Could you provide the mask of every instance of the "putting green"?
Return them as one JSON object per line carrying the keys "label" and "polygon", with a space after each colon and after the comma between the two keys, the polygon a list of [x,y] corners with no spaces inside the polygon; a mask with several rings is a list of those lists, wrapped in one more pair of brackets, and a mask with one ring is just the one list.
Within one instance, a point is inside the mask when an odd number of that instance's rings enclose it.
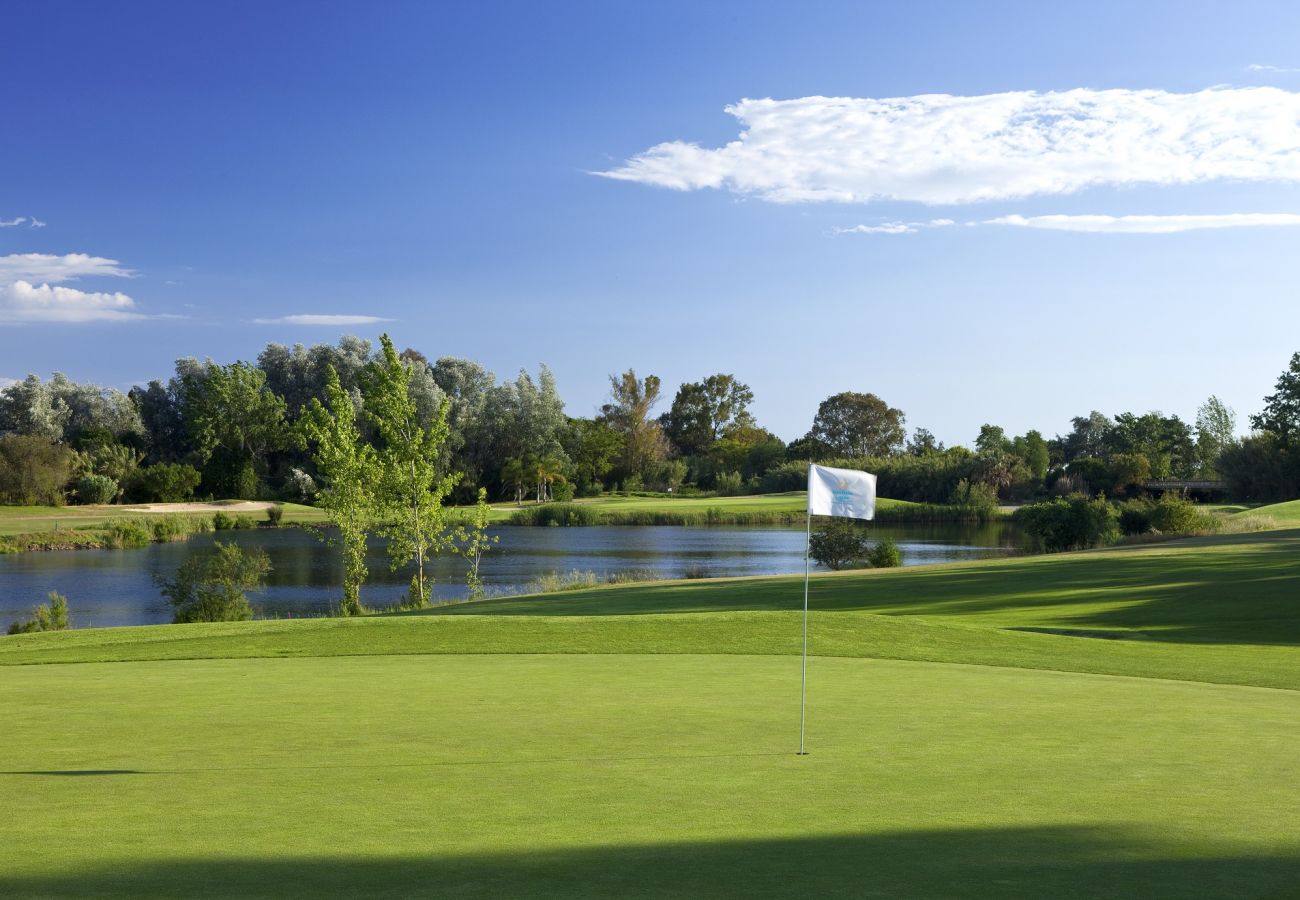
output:
{"label": "putting green", "polygon": [[1300,876],[1300,811],[1292,796],[1300,693],[1267,689],[932,663],[841,659],[811,660],[810,757],[797,758],[797,657],[630,655],[552,656],[501,655],[175,661],[6,668],[0,686],[3,819],[0,897],[628,896],[1193,897],[1285,896]]}

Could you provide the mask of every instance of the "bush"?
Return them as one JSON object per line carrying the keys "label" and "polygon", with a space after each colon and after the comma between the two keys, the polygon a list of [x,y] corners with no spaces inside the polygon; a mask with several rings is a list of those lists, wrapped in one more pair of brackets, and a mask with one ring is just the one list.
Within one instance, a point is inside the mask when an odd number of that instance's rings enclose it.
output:
{"label": "bush", "polygon": [[714,486],[719,496],[731,496],[743,494],[743,483],[741,474],[735,471],[716,474]]}
{"label": "bush", "polygon": [[266,519],[269,525],[273,527],[279,527],[284,513],[284,509],[282,505],[278,504],[274,504],[266,509]]}
{"label": "bush", "polygon": [[576,491],[574,484],[566,481],[555,485],[552,492],[554,500],[560,502],[569,502],[574,499]]}
{"label": "bush", "polygon": [[998,491],[991,485],[979,482],[972,482],[962,478],[954,489],[950,502],[961,511],[980,521],[989,521],[998,514]]}
{"label": "bush", "polygon": [[119,492],[119,485],[114,479],[101,475],[87,475],[77,480],[75,489],[78,501],[83,504],[109,504],[116,498]]}
{"label": "bush", "polygon": [[312,502],[317,495],[318,487],[311,475],[296,467],[291,469],[290,475],[286,483],[286,492],[294,499],[306,503]]}
{"label": "bush", "polygon": [[153,465],[140,468],[133,473],[126,483],[126,496],[132,502],[180,502],[191,498],[201,479],[200,472],[191,466],[173,463],[158,463]]}
{"label": "bush", "polygon": [[252,610],[245,592],[262,588],[271,569],[269,558],[265,552],[257,549],[245,550],[232,543],[216,542],[210,552],[189,557],[182,563],[173,579],[158,581],[160,588],[175,610],[174,622],[193,622],[240,621],[252,618]]}
{"label": "bush", "polygon": [[233,517],[222,511],[217,511],[212,518],[212,523],[214,530],[219,531],[232,529],[236,527],[236,523]]}
{"label": "bush", "polygon": [[1120,505],[1119,510],[1118,527],[1123,534],[1132,536],[1146,534],[1152,530],[1152,510],[1154,505],[1149,499],[1139,499],[1126,502]]}
{"label": "bush", "polygon": [[902,566],[902,555],[900,549],[895,541],[886,538],[878,541],[873,545],[867,555],[866,560],[869,565],[874,568],[889,568]]}
{"label": "bush", "polygon": [[1092,498],[1082,494],[1075,494],[1025,506],[1016,511],[1015,519],[1023,525],[1032,542],[1037,546],[1049,552],[1083,549],[1114,543],[1119,538],[1118,513],[1114,505],[1100,497]]}
{"label": "bush", "polygon": [[112,549],[118,549],[139,548],[147,546],[153,542],[153,531],[150,520],[144,519],[117,519],[107,523],[104,529],[106,546]]}
{"label": "bush", "polygon": [[592,526],[600,523],[600,515],[595,509],[587,505],[559,502],[554,502],[515,510],[512,514],[510,521],[511,525],[552,526]]}
{"label": "bush", "polygon": [[1187,534],[1211,531],[1215,530],[1215,520],[1207,513],[1185,498],[1175,493],[1167,492],[1150,508],[1150,528],[1166,534]]}
{"label": "bush", "polygon": [[550,593],[585,589],[598,586],[601,582],[599,578],[594,572],[573,570],[566,573],[552,572],[536,577],[529,584],[525,592],[532,593]]}
{"label": "bush", "polygon": [[49,592],[48,602],[34,607],[32,618],[26,621],[12,623],[8,630],[9,635],[27,633],[66,630],[69,626],[68,602],[65,597],[56,592]]}
{"label": "bush", "polygon": [[257,521],[253,516],[245,514],[240,514],[234,518],[232,527],[236,529],[253,529],[257,527]]}
{"label": "bush", "polygon": [[863,566],[868,556],[869,542],[864,530],[849,519],[833,518],[812,534],[809,540],[809,554],[814,561],[833,570],[838,570]]}

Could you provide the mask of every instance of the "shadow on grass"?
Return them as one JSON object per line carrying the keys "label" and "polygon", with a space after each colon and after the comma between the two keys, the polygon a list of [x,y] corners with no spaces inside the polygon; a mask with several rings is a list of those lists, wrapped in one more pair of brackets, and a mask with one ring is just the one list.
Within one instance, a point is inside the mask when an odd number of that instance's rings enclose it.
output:
{"label": "shadow on grass", "polygon": [[[1196,851],[1110,829],[1067,827],[951,830],[701,843],[681,843],[458,856],[406,856],[366,858],[344,856],[272,858],[242,857],[114,863],[104,868],[31,875],[0,874],[0,895],[7,898],[160,897],[319,898],[326,897],[727,897],[1053,898],[1254,898],[1291,896],[1300,878],[1300,849],[1269,856]],[[166,835],[159,835],[157,850],[166,850]],[[437,833],[429,834],[430,847],[437,847]]]}
{"label": "shadow on grass", "polygon": [[50,777],[84,777],[107,776],[138,775],[150,774],[140,770],[122,769],[86,769],[82,770],[38,770],[0,771],[0,776],[27,776]]}

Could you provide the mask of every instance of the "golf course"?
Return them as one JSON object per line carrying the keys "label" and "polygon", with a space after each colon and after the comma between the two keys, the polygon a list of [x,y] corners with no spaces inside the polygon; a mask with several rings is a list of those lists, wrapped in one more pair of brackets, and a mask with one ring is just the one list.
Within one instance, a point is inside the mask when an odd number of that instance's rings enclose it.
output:
{"label": "golf course", "polygon": [[[502,897],[551,896],[1086,897],[1221,898],[1294,896],[1300,880],[1300,809],[1294,800],[1300,695],[1300,530],[1285,528],[1074,553],[815,576],[812,583],[807,757],[798,750],[801,577],[664,582],[484,601],[395,616],[77,630],[0,638],[2,897]],[[1266,510],[1286,526],[1289,506]]]}

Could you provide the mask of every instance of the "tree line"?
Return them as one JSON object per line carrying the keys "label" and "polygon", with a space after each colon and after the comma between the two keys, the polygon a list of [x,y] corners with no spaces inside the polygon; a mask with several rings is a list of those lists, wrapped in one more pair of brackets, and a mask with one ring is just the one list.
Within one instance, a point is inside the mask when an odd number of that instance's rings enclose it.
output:
{"label": "tree line", "polygon": [[171,377],[123,392],[54,375],[47,382],[33,375],[0,391],[0,503],[38,504],[170,501],[198,497],[319,501],[326,480],[317,456],[322,416],[344,416],[349,403],[359,443],[377,448],[412,440],[414,431],[394,432],[366,406],[399,401],[393,392],[366,398],[367,379],[390,361],[406,384],[401,408],[411,427],[440,435],[437,456],[426,455],[437,501],[473,504],[481,487],[492,500],[565,500],[613,490],[738,493],[801,489],[807,461],[833,462],[878,472],[882,496],[935,503],[960,502],[974,490],[1007,502],[1079,492],[1119,497],[1137,493],[1151,479],[1223,480],[1239,499],[1265,500],[1296,496],[1300,489],[1300,353],[1294,357],[1259,413],[1250,417],[1251,435],[1237,439],[1235,411],[1211,396],[1192,422],[1155,412],[1106,415],[1097,411],[1073,418],[1069,433],[1048,437],[1036,430],[1013,436],[995,424],[984,425],[970,447],[945,447],[925,427],[906,433],[906,414],[872,393],[845,391],[821,402],[806,434],[788,444],[754,420],[752,390],[732,374],[720,373],[680,385],[669,402],[659,377],[628,371],[610,376],[609,398],[592,417],[569,416],[549,368],[500,381],[477,362],[449,356],[431,360],[415,349],[377,348],[361,338],[343,337],[336,345],[267,345],[254,362],[179,359]]}

